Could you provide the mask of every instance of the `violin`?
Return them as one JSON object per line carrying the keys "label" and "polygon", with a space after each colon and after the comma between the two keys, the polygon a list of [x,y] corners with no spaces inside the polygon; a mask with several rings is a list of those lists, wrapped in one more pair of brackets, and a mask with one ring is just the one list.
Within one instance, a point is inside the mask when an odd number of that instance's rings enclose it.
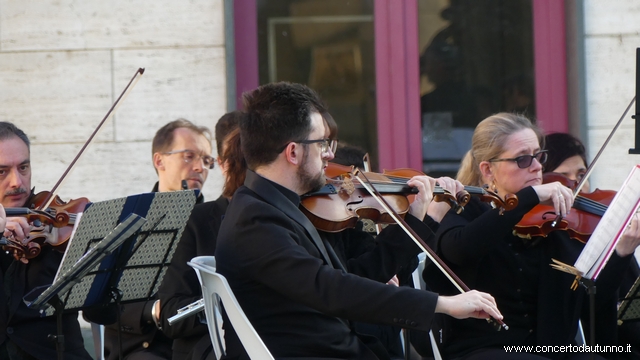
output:
{"label": "violin", "polygon": [[[514,209],[518,205],[518,200],[516,196],[512,194],[505,195],[505,199],[500,198],[496,193],[488,190],[488,187],[464,186],[464,191],[456,195],[458,202],[464,206],[470,201],[470,197],[473,196],[478,197],[479,201],[492,203],[495,207],[500,209],[500,213]],[[424,173],[416,170],[405,168],[393,170],[384,170],[382,174],[396,181],[404,182],[414,176],[425,175]],[[439,201],[435,196],[434,197],[434,201]],[[456,210],[459,214],[461,211]]]}
{"label": "violin", "polygon": [[[586,243],[610,204],[617,192],[610,190],[603,190],[597,189],[590,193],[581,192],[575,197],[572,209],[566,217],[560,218],[556,216],[554,207],[549,205],[537,204],[532,210],[528,212],[514,228],[514,234],[522,238],[529,239],[538,236],[546,237],[550,232],[559,230],[567,232],[571,238]],[[543,183],[547,183],[558,181],[571,189],[575,190],[578,184],[576,181],[568,179],[566,176],[556,173],[545,173],[543,176]]]}
{"label": "violin", "polygon": [[570,237],[579,241],[586,243],[617,192],[609,190],[601,190],[597,189],[591,193],[584,193],[580,191],[585,182],[589,177],[603,152],[634,103],[636,99],[635,96],[626,108],[589,166],[580,182],[572,181],[561,174],[551,173],[543,173],[543,183],[559,181],[574,191],[574,202],[572,206],[574,210],[569,213],[567,218],[556,216],[553,207],[546,205],[538,205],[528,213],[524,217],[514,228],[514,235],[528,239],[534,236],[547,236],[551,231],[562,230],[567,231]]}
{"label": "violin", "polygon": [[[330,163],[324,173],[329,177],[326,184],[321,190],[304,195],[301,199],[301,210],[311,221],[317,229],[327,232],[336,232],[355,227],[359,218],[369,219],[379,224],[397,223],[384,208],[364,189],[359,181],[354,183],[353,178],[350,174],[354,169],[347,166]],[[408,211],[417,189],[410,187],[405,183],[413,176],[425,174],[411,169],[397,169],[395,170],[385,170],[382,174],[365,172],[366,176],[372,180],[372,185],[384,198],[389,204],[393,211],[403,217]],[[506,196],[507,200],[503,201],[496,195],[483,188],[473,187],[467,187],[455,196],[439,186],[435,186],[433,193],[433,201],[441,202],[446,201],[459,214],[470,199],[471,195],[479,196],[485,201],[490,201],[500,204],[501,208],[509,210],[517,206],[517,199],[514,195]]]}
{"label": "violin", "polygon": [[68,202],[62,201],[58,196],[54,197],[49,207],[44,210],[38,210],[52,193],[44,191],[33,196],[24,208],[5,208],[7,217],[25,217],[32,226],[32,230],[26,238],[22,240],[16,239],[12,236],[7,237],[2,249],[10,252],[15,259],[25,263],[39,255],[44,244],[49,244],[59,251],[64,252],[68,241],[71,236],[77,213],[84,211],[89,202],[87,198],[72,199]]}
{"label": "violin", "polygon": [[[318,191],[303,195],[301,199],[301,210],[310,220],[317,229],[327,232],[336,232],[355,227],[359,218],[369,219],[379,224],[386,224],[395,223],[389,215],[366,191],[358,181],[354,182],[352,177],[344,176],[340,179],[327,179],[327,184]],[[417,189],[410,187],[406,184],[395,183],[383,175],[374,173],[366,174],[375,180],[374,186],[382,195],[397,213],[403,216],[408,212],[410,205],[408,195],[417,193]],[[442,201],[450,201],[458,205],[457,200],[449,193],[438,187],[434,191],[434,199]]]}

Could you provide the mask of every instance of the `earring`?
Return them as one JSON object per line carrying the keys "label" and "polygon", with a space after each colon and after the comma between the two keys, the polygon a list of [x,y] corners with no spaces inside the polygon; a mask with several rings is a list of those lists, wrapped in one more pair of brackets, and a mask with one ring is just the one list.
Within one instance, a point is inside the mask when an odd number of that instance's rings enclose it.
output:
{"label": "earring", "polygon": [[491,190],[496,194],[498,193],[496,183],[495,185],[495,181],[493,178],[491,181]]}

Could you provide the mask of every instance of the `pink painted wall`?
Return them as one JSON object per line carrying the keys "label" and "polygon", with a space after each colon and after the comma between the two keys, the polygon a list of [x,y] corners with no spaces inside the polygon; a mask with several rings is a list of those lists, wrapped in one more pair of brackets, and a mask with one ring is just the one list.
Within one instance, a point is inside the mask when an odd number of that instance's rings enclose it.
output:
{"label": "pink painted wall", "polygon": [[380,169],[392,169],[402,167],[409,167],[415,169],[422,169],[422,149],[420,115],[419,62],[417,12],[417,0],[396,1],[392,0],[375,0],[374,5],[374,22],[376,70],[377,115]]}
{"label": "pink painted wall", "polygon": [[227,79],[227,81],[236,81],[236,94],[237,108],[242,110],[242,105],[241,96],[243,92],[259,87],[258,52],[257,7],[256,0],[234,0],[234,25],[235,49],[236,79]]}
{"label": "pink painted wall", "polygon": [[569,132],[566,66],[565,9],[564,1],[550,0],[534,0],[533,5],[534,61],[536,96],[536,111],[538,123],[546,133],[557,132]]}

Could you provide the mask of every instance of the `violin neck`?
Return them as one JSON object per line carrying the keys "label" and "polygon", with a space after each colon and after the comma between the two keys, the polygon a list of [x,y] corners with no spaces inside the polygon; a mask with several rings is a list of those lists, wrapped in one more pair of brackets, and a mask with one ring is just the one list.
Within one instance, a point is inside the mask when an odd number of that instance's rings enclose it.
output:
{"label": "violin neck", "polygon": [[27,215],[32,213],[32,210],[28,208],[24,207],[19,207],[17,208],[5,208],[5,212],[7,217],[11,217],[22,216]]}
{"label": "violin neck", "polygon": [[411,187],[406,184],[386,183],[375,183],[374,181],[373,185],[376,190],[382,194],[400,194],[405,195],[418,193],[418,189],[414,187]]}
{"label": "violin neck", "polygon": [[468,192],[469,194],[474,195],[482,195],[486,193],[486,191],[484,188],[475,186],[464,186],[464,190]]}
{"label": "violin neck", "polygon": [[578,210],[584,211],[599,216],[603,216],[608,207],[608,206],[580,195],[577,195],[572,207]]}

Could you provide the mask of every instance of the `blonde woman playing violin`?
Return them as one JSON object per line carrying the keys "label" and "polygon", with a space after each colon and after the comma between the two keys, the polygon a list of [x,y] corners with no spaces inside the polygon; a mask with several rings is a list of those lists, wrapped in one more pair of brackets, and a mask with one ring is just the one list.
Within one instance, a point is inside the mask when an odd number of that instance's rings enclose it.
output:
{"label": "blonde woman playing violin", "polygon": [[[508,113],[500,113],[487,118],[478,125],[473,136],[471,149],[463,161],[457,177],[465,185],[481,186],[485,184],[502,196],[509,194],[517,195],[519,202],[516,208],[501,215],[498,210],[472,199],[461,215],[450,212],[443,219],[437,235],[438,252],[446,263],[472,288],[493,294],[510,330],[498,332],[485,322],[474,320],[451,320],[442,332],[449,335],[442,347],[447,357],[466,359],[511,359],[578,358],[585,353],[552,352],[556,348],[535,346],[565,346],[573,344],[579,319],[589,304],[584,287],[574,291],[570,289],[574,276],[552,269],[549,265],[552,258],[573,265],[585,244],[570,239],[566,232],[554,231],[544,238],[522,239],[513,235],[513,227],[537,204],[551,205],[555,213],[565,215],[570,211],[573,202],[572,191],[558,182],[542,184],[542,171],[547,155],[544,150],[541,131],[524,116]],[[639,220],[635,217],[605,269],[596,282],[597,290],[596,299],[597,345],[615,345],[615,320],[616,290],[621,274],[629,264],[633,252],[640,242]],[[435,281],[433,276],[425,276],[425,281],[433,290],[446,293],[447,287],[444,282]],[[504,346],[521,346],[533,346],[526,352],[506,352]]]}

